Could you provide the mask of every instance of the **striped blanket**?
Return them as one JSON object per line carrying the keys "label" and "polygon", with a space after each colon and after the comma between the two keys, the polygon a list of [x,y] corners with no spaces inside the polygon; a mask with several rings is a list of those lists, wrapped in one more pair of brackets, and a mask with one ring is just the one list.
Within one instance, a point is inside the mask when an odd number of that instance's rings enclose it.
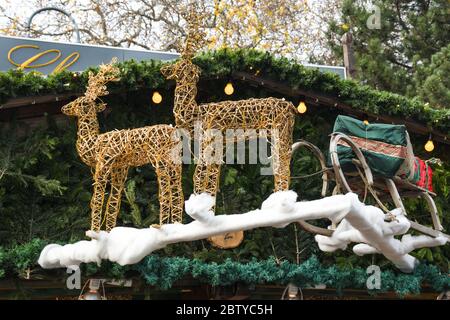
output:
{"label": "striped blanket", "polygon": [[[418,186],[432,190],[432,169],[421,159],[414,157],[406,129],[405,125],[395,125],[375,123],[371,124],[367,124],[351,117],[341,115],[336,118],[333,131],[345,134],[350,137],[355,144],[359,147],[374,175],[379,175],[388,178],[399,176],[404,179],[407,179]],[[353,152],[346,142],[340,140],[337,150],[342,169],[345,171],[354,171],[355,167],[351,160],[356,157]]]}

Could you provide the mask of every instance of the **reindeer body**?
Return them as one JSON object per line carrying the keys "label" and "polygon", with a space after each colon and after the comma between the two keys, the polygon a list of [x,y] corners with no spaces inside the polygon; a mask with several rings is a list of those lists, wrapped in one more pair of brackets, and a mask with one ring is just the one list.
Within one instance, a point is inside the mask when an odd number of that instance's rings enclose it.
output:
{"label": "reindeer body", "polygon": [[116,220],[120,209],[121,196],[129,168],[141,166],[149,163],[155,168],[159,186],[160,216],[160,224],[171,222],[181,222],[184,202],[181,181],[181,159],[178,150],[179,139],[175,128],[170,125],[157,125],[134,129],[116,130],[100,134],[97,116],[97,112],[105,110],[105,104],[95,102],[98,96],[107,94],[105,83],[114,79],[105,75],[118,71],[110,65],[102,66],[97,76],[90,75],[88,88],[85,95],[66,105],[62,109],[64,114],[78,116],[78,136],[76,147],[82,161],[94,169],[94,191],[91,200],[91,230],[100,231],[102,224],[102,213],[106,189],[106,185],[110,183],[110,191],[104,216],[107,231],[111,230],[116,224]]}
{"label": "reindeer body", "polygon": [[[280,120],[284,120],[288,114],[293,119],[296,111],[294,106],[290,102],[275,98],[271,97],[260,99],[251,98],[246,100],[228,101],[204,104],[199,105],[200,115],[208,115],[202,119],[208,128],[219,129],[240,129],[244,128],[259,129],[269,129],[278,127]],[[270,113],[266,113],[269,108]]]}
{"label": "reindeer body", "polygon": [[161,136],[168,137],[176,136],[175,128],[170,125],[157,125],[155,126],[150,126],[134,129],[116,130],[98,135],[97,142],[92,146],[97,156],[97,164],[101,157],[107,157],[106,162],[114,163],[117,168],[124,167],[138,167],[150,163],[155,168],[159,162],[170,158],[173,149],[178,141],[169,139],[161,139]]}

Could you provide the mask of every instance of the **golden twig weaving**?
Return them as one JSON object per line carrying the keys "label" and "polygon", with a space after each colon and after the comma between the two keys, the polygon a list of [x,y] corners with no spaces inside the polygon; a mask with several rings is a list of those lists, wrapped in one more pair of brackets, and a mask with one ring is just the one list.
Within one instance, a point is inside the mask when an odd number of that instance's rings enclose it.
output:
{"label": "golden twig weaving", "polygon": [[[179,152],[179,138],[175,128],[170,125],[157,125],[125,130],[114,130],[100,135],[97,114],[107,108],[105,103],[95,101],[100,97],[108,94],[106,86],[108,82],[118,80],[119,71],[113,61],[109,64],[100,66],[100,71],[96,74],[90,73],[88,85],[85,94],[62,108],[64,114],[78,117],[78,136],[76,144],[77,150],[82,161],[94,169],[94,189],[91,201],[91,229],[98,232],[104,224],[107,231],[115,227],[117,218],[120,208],[121,196],[129,168],[145,165],[149,163],[155,168],[159,187],[160,217],[160,224],[182,221],[183,205],[184,201],[181,182],[181,156]],[[106,189],[108,182],[110,185],[109,196],[102,222],[102,215]]]}
{"label": "golden twig weaving", "polygon": [[[205,40],[205,34],[201,27],[202,17],[192,7],[185,16],[188,23],[187,38],[180,59],[174,64],[169,64],[162,67],[161,72],[168,79],[174,79],[176,84],[173,110],[177,127],[187,129],[192,137],[194,133],[194,126],[196,121],[201,121],[202,125],[201,150],[194,176],[194,193],[208,192],[215,197],[218,187],[220,172],[220,163],[208,161],[207,155],[211,155],[212,144],[211,129],[217,129],[223,131],[227,129],[263,129],[267,131],[267,136],[278,135],[273,138],[274,142],[271,146],[274,175],[275,191],[289,189],[291,151],[294,120],[297,110],[293,104],[283,99],[270,98],[220,102],[197,105],[196,99],[200,70],[192,61],[193,56]],[[247,136],[243,137],[236,137],[236,140],[243,139],[247,140],[252,137]]]}

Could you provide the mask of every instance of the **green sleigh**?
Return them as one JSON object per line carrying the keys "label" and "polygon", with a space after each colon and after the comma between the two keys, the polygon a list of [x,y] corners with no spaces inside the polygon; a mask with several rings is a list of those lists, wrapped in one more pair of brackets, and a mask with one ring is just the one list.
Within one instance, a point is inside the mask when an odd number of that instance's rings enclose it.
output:
{"label": "green sleigh", "polygon": [[[293,155],[301,149],[308,149],[320,162],[322,177],[322,196],[325,197],[329,193],[330,183],[334,181],[335,185],[331,193],[335,194],[353,192],[359,195],[365,202],[369,193],[373,198],[378,206],[388,214],[389,210],[385,204],[389,203],[402,210],[407,215],[402,198],[421,198],[426,201],[432,220],[432,228],[410,220],[411,228],[421,233],[435,237],[442,235],[450,239],[449,235],[443,233],[443,228],[440,222],[438,211],[433,198],[437,195],[432,191],[430,169],[426,163],[414,156],[413,150],[406,127],[402,125],[371,124],[346,116],[339,115],[336,120],[333,131],[330,136],[329,155],[327,159],[319,148],[308,141],[300,140],[294,143],[292,147]],[[318,227],[305,221],[298,222],[304,229],[313,233],[330,236],[336,227],[332,225],[327,228]],[[418,183],[420,177],[425,178],[425,183]],[[420,167],[419,163],[425,164]]]}

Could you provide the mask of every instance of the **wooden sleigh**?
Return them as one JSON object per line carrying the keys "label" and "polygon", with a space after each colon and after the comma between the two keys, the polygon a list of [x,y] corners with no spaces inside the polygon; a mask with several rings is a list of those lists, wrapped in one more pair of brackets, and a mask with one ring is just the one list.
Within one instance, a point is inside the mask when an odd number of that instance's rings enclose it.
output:
{"label": "wooden sleigh", "polygon": [[[335,186],[331,193],[335,194],[352,192],[357,194],[365,202],[368,194],[372,195],[378,206],[389,216],[389,210],[385,204],[390,204],[397,208],[401,208],[407,217],[407,213],[402,199],[407,198],[422,198],[426,203],[430,213],[432,222],[432,226],[426,226],[410,219],[411,228],[419,232],[433,237],[444,236],[450,240],[450,236],[445,234],[442,226],[440,222],[438,211],[433,198],[437,195],[426,188],[420,187],[409,181],[403,176],[395,175],[389,178],[374,174],[373,173],[361,148],[349,135],[339,132],[334,132],[330,136],[329,152],[330,156],[328,163],[326,157],[316,145],[304,140],[300,140],[294,143],[292,147],[292,155],[302,149],[306,149],[316,157],[320,163],[321,169],[317,174],[322,174],[322,188],[321,193],[322,197],[329,195],[330,183],[334,181]],[[354,171],[343,170],[338,151],[338,146],[344,144],[353,151],[354,157],[351,162],[354,166]],[[336,226],[331,224],[328,228],[318,227],[303,220],[298,223],[306,230],[313,233],[327,236],[331,236]],[[409,153],[413,152],[408,133],[406,131],[407,147]]]}

